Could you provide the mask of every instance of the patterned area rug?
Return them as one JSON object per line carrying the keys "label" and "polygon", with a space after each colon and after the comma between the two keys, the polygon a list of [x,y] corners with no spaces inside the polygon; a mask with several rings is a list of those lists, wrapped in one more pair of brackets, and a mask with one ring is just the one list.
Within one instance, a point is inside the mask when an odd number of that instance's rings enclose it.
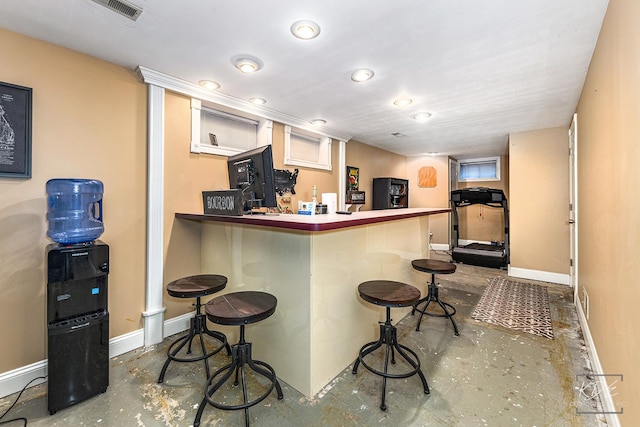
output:
{"label": "patterned area rug", "polygon": [[521,283],[502,278],[493,278],[484,292],[472,315],[473,319],[541,336],[551,339],[554,337],[550,315],[548,294],[546,287],[527,283]]}

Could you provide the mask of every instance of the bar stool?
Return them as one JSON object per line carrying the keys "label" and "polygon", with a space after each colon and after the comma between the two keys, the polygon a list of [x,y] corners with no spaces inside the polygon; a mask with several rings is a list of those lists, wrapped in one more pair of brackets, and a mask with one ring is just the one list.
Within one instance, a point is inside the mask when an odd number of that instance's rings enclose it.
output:
{"label": "bar stool", "polygon": [[[206,323],[206,317],[201,312],[201,298],[220,291],[226,287],[227,280],[225,276],[210,274],[204,275],[196,275],[178,279],[167,285],[167,293],[171,296],[179,298],[196,298],[195,309],[196,313],[190,320],[190,327],[188,333],[174,341],[167,350],[167,357],[158,379],[158,383],[163,383],[166,372],[171,362],[192,362],[204,360],[207,378],[209,374],[209,367],[208,358],[225,348],[230,355],[231,351],[225,335],[221,332],[209,330]],[[221,342],[221,345],[214,350],[207,352],[204,338],[205,334],[212,337]],[[195,356],[192,352],[192,344],[196,335],[200,338],[201,354]],[[186,356],[178,356],[179,352],[183,349],[188,344]]]}
{"label": "bar stool", "polygon": [[[248,408],[257,404],[266,398],[275,387],[277,391],[278,400],[283,399],[283,393],[273,368],[265,362],[253,359],[251,354],[252,344],[245,341],[245,325],[255,323],[267,318],[275,312],[277,300],[273,295],[264,292],[252,291],[242,291],[219,296],[208,302],[205,307],[207,318],[214,323],[223,325],[240,326],[240,333],[239,342],[232,346],[231,363],[214,372],[208,379],[204,389],[204,397],[199,407],[193,425],[198,427],[205,407],[207,403],[219,409],[228,410],[236,410],[243,409],[245,414],[245,425],[249,427],[249,417]],[[234,386],[242,385],[242,403],[236,404],[224,404],[214,400],[214,395],[231,376],[235,372]],[[254,400],[248,401],[247,381],[245,371],[247,366],[256,374],[267,379],[266,391]],[[228,400],[230,396],[223,396]]]}
{"label": "bar stool", "polygon": [[[359,363],[373,373],[382,377],[382,393],[380,409],[386,411],[385,399],[387,378],[407,378],[418,374],[422,382],[425,394],[430,394],[427,382],[420,368],[420,361],[416,353],[407,347],[398,343],[396,327],[391,324],[390,307],[407,307],[416,304],[420,297],[420,291],[413,286],[399,282],[383,280],[375,280],[362,283],[358,286],[358,291],[362,299],[370,303],[386,307],[386,321],[380,324],[380,336],[378,340],[365,344],[360,350],[354,364],[352,373],[356,375]],[[365,357],[384,345],[385,353],[383,371],[375,369],[365,361]],[[404,373],[392,373],[388,372],[389,358],[391,354],[391,364],[395,365],[395,351],[411,365],[412,369]]]}
{"label": "bar stool", "polygon": [[[419,331],[420,325],[424,314],[436,317],[443,317],[447,318],[451,321],[456,336],[459,336],[459,331],[453,317],[457,310],[450,304],[440,300],[438,294],[438,287],[435,281],[435,274],[453,274],[456,270],[456,265],[452,263],[448,262],[431,259],[418,259],[412,261],[412,267],[416,270],[431,274],[431,281],[428,286],[428,292],[427,296],[419,300],[414,306],[412,311],[412,315],[417,311],[421,313],[416,326],[416,331]],[[427,312],[427,308],[432,301],[437,302],[443,311],[442,313]],[[425,303],[423,308],[417,307],[424,302]]]}

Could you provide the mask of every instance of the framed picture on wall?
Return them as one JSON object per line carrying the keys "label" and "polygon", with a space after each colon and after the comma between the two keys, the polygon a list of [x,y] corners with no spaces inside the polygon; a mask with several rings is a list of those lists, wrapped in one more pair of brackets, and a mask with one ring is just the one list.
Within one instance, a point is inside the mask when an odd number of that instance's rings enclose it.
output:
{"label": "framed picture on wall", "polygon": [[359,188],[359,168],[350,166],[347,166],[347,191],[354,190],[358,190]]}
{"label": "framed picture on wall", "polygon": [[0,177],[19,178],[31,178],[32,103],[32,89],[7,83],[0,82]]}

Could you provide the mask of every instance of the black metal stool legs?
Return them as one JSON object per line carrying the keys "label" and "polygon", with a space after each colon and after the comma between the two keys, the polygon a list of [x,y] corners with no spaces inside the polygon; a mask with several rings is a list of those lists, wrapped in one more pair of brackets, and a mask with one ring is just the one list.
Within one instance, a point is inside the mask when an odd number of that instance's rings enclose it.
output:
{"label": "black metal stool legs", "polygon": [[[421,313],[416,326],[416,331],[419,331],[422,319],[425,314],[436,317],[444,317],[449,319],[453,326],[455,335],[459,337],[459,332],[456,324],[453,318],[457,310],[450,304],[440,301],[438,294],[438,288],[435,282],[435,274],[432,274],[431,282],[428,287],[428,295],[424,298],[420,300],[413,306],[412,315],[417,311]],[[440,306],[444,313],[439,313],[427,312],[427,308],[432,301],[436,302]],[[423,303],[425,303],[422,308],[417,307]]]}
{"label": "black metal stool legs", "polygon": [[[228,410],[234,410],[243,409],[245,416],[245,426],[249,426],[249,414],[248,409],[265,399],[272,391],[275,387],[279,401],[283,398],[283,393],[273,368],[265,362],[253,360],[251,352],[251,343],[245,342],[244,329],[244,325],[240,325],[240,339],[239,343],[232,346],[231,355],[232,359],[230,363],[213,373],[208,379],[204,389],[204,397],[198,409],[193,425],[196,427],[200,425],[202,415],[207,403],[219,409]],[[213,396],[235,372],[235,377],[233,385],[237,386],[241,384],[243,398],[242,403],[234,405],[228,405],[222,404],[213,400]],[[247,385],[245,371],[247,365],[256,373],[261,375],[271,381],[265,392],[260,396],[252,401],[248,401]]]}
{"label": "black metal stool legs", "polygon": [[[360,350],[357,358],[354,363],[352,373],[356,374],[360,363],[368,370],[382,377],[381,398],[381,403],[380,407],[383,411],[386,410],[385,395],[386,397],[386,384],[387,378],[406,378],[418,374],[422,382],[425,395],[430,393],[426,379],[420,368],[420,361],[416,353],[407,347],[398,343],[396,327],[391,324],[390,311],[390,307],[386,307],[386,321],[380,325],[380,336],[378,340],[365,344]],[[382,372],[376,369],[367,364],[363,359],[368,355],[379,348],[384,345],[385,347],[385,357]],[[411,371],[404,373],[396,374],[388,372],[389,362],[395,365],[395,351],[413,367]]]}
{"label": "black metal stool legs", "polygon": [[[226,348],[229,355],[231,354],[231,349],[224,334],[220,332],[209,330],[206,323],[206,316],[201,313],[201,306],[200,297],[196,298],[196,314],[190,320],[190,325],[189,332],[172,343],[167,350],[167,359],[164,364],[158,379],[158,383],[163,383],[165,375],[171,361],[184,362],[192,362],[204,360],[207,378],[209,375],[209,367],[208,358],[216,354],[224,348]],[[192,344],[195,336],[199,337],[202,354],[198,356],[188,357],[180,357],[176,355],[188,344],[186,355],[192,355]],[[207,353],[204,338],[204,334],[211,336],[221,342],[221,346],[213,351]]]}

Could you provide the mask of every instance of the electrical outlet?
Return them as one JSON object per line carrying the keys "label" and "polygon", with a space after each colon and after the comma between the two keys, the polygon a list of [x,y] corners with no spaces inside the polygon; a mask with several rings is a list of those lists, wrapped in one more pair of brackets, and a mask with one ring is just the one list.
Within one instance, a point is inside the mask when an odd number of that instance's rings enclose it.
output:
{"label": "electrical outlet", "polygon": [[582,290],[583,298],[582,300],[583,310],[586,320],[589,320],[589,296],[585,289],[583,287]]}

